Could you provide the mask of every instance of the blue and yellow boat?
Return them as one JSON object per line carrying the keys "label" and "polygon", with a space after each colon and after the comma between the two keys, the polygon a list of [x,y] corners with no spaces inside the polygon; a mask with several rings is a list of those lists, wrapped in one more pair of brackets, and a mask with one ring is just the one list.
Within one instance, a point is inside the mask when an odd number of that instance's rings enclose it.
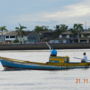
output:
{"label": "blue and yellow boat", "polygon": [[34,62],[28,61],[18,60],[4,57],[0,57],[0,59],[1,63],[5,70],[25,70],[25,69],[29,70],[27,69],[32,70],[61,70],[68,69],[83,68],[89,68],[90,66],[90,62],[82,62],[84,63],[76,62],[71,62],[69,61],[69,57],[67,56],[55,56],[57,57],[53,56],[50,56],[49,61],[45,63]]}

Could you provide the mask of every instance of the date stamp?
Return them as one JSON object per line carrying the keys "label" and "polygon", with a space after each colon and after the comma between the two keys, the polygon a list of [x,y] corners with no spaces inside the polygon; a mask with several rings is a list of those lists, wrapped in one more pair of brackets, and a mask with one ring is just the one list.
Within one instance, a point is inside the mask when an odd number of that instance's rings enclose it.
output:
{"label": "date stamp", "polygon": [[88,84],[89,83],[89,79],[87,78],[75,78],[75,83],[78,84],[83,83],[84,84]]}

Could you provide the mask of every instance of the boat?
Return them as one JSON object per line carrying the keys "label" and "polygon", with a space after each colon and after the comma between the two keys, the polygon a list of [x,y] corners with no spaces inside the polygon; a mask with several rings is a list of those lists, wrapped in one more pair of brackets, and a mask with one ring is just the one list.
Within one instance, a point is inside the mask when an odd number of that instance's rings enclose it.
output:
{"label": "boat", "polygon": [[89,68],[90,66],[90,62],[70,62],[69,57],[67,56],[55,56],[57,57],[53,56],[50,56],[49,61],[45,63],[37,62],[28,61],[13,59],[12,58],[0,57],[0,59],[1,63],[4,68],[4,70],[64,70],[68,69],[83,68]]}

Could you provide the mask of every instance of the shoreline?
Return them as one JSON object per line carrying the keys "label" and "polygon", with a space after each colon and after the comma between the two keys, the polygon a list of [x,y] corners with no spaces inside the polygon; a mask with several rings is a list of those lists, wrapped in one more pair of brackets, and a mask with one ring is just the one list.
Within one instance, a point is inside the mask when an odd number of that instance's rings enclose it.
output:
{"label": "shoreline", "polygon": [[[1,44],[0,46],[0,50],[46,50],[50,48],[44,43],[39,43],[41,44]],[[80,43],[78,44],[50,44],[51,47],[55,49],[90,49],[90,44],[85,43],[87,44],[83,43],[82,44]]]}

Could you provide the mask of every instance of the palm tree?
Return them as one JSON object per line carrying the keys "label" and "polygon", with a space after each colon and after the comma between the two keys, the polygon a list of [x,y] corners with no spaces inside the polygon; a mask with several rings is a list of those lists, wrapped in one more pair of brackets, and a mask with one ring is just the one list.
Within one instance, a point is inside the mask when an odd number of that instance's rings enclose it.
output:
{"label": "palm tree", "polygon": [[83,24],[74,24],[73,28],[76,32],[77,30],[77,33],[79,33],[83,31]]}
{"label": "palm tree", "polygon": [[48,26],[35,26],[35,27],[34,31],[38,33],[42,31],[49,31]]}
{"label": "palm tree", "polygon": [[4,35],[3,35],[6,30],[7,32],[6,26],[0,26],[1,36],[3,42],[4,40]]}
{"label": "palm tree", "polygon": [[56,25],[55,28],[55,33],[56,35],[55,36],[57,37],[64,32],[66,32],[68,30],[68,26],[64,24],[59,24],[61,25]]}
{"label": "palm tree", "polygon": [[23,44],[23,41],[24,31],[25,33],[24,29],[28,28],[24,26],[23,27],[20,23],[19,26],[15,28],[17,33],[18,33],[18,34],[20,38],[19,42],[22,44]]}
{"label": "palm tree", "polygon": [[71,28],[71,32],[75,35],[77,35],[78,39],[78,43],[79,42],[80,34],[84,29],[83,28],[83,24],[74,24],[72,30]]}

